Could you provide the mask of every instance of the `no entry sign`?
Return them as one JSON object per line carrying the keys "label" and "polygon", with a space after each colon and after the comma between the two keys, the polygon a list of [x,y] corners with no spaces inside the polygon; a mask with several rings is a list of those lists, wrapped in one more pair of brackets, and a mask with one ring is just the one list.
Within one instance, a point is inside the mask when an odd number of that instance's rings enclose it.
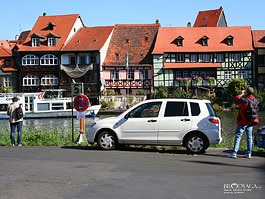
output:
{"label": "no entry sign", "polygon": [[82,94],[77,95],[74,99],[74,107],[77,111],[82,112],[86,110],[88,108],[89,104],[89,100],[87,96]]}

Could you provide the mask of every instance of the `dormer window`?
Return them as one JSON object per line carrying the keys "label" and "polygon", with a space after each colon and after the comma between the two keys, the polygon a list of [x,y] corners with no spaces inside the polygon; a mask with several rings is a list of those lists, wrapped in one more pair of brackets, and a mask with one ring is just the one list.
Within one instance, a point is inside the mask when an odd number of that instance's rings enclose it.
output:
{"label": "dormer window", "polygon": [[128,45],[130,41],[127,37],[125,40],[126,45],[127,43]]}
{"label": "dormer window", "polygon": [[47,45],[50,46],[56,46],[57,42],[58,44],[58,38],[59,40],[60,36],[53,33],[48,33],[50,34],[46,35],[47,39]]}
{"label": "dormer window", "polygon": [[226,38],[227,42],[228,47],[229,46],[233,46],[233,41],[234,37],[230,35],[231,36],[229,36]]}
{"label": "dormer window", "polygon": [[51,38],[48,38],[48,46],[56,46],[57,40],[57,39],[53,37],[49,37]]}
{"label": "dormer window", "polygon": [[36,47],[40,46],[40,38],[32,38],[32,47]]}
{"label": "dormer window", "polygon": [[32,47],[36,47],[40,46],[41,42],[43,42],[45,39],[46,38],[41,35],[35,33],[34,32],[31,36]]}
{"label": "dormer window", "polygon": [[202,37],[201,40],[202,46],[208,46],[208,39],[210,39],[206,36]]}
{"label": "dormer window", "polygon": [[178,46],[183,46],[183,42],[184,38],[180,36],[178,37],[177,37],[174,41],[170,42]]}

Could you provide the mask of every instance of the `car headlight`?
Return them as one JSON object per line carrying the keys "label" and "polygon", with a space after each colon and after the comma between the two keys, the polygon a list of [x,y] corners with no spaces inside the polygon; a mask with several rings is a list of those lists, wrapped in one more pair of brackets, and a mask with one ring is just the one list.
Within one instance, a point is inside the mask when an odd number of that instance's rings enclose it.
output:
{"label": "car headlight", "polygon": [[91,128],[95,126],[96,124],[96,122],[93,122],[90,126],[89,128]]}

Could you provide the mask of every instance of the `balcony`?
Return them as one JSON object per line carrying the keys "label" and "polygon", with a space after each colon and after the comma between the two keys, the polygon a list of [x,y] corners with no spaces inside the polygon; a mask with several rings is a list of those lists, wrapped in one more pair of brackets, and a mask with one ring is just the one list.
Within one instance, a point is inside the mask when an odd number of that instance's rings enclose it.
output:
{"label": "balcony", "polygon": [[142,80],[144,81],[138,80],[105,80],[105,87],[108,88],[144,88],[146,89],[151,88],[151,82],[153,82],[149,79],[147,80]]}

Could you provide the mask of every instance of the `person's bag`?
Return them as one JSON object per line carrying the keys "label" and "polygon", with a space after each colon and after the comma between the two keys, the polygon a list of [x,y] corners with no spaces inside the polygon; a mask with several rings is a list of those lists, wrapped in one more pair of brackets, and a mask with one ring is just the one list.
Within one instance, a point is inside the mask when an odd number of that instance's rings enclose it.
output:
{"label": "person's bag", "polygon": [[23,118],[24,114],[23,116],[23,111],[21,103],[18,108],[15,109],[15,116],[18,121],[20,119]]}
{"label": "person's bag", "polygon": [[248,100],[248,105],[246,109],[244,115],[245,113],[245,117],[250,121],[253,121],[258,118],[258,113],[259,109],[258,105],[259,103],[257,99],[253,98],[246,98],[247,102]]}

